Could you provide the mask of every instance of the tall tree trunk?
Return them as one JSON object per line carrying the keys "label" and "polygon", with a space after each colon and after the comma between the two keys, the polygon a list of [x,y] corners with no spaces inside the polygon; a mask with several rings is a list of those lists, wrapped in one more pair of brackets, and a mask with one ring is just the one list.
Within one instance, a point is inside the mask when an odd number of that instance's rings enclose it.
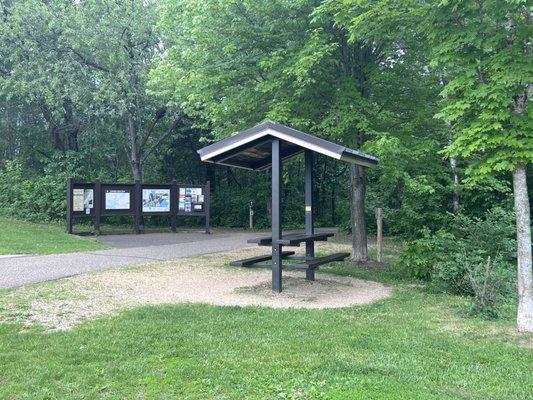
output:
{"label": "tall tree trunk", "polygon": [[453,157],[449,157],[449,161],[452,172],[453,178],[453,212],[456,216],[460,210],[460,179],[457,170],[457,160]]}
{"label": "tall tree trunk", "polygon": [[[449,157],[449,162],[452,174],[453,180],[453,197],[452,201],[453,209],[453,213],[456,215],[460,212],[460,179],[457,168],[457,159],[453,157]],[[448,128],[448,144],[451,145],[453,141],[452,126],[451,121],[445,121],[445,124]],[[441,84],[444,85],[445,83],[444,79],[441,79]]]}
{"label": "tall tree trunk", "polygon": [[63,141],[62,141],[59,129],[55,126],[51,126],[48,130],[49,133],[52,138],[53,145],[53,149],[61,151],[63,154],[65,151],[65,147]]}
{"label": "tall tree trunk", "polygon": [[132,161],[132,173],[134,181],[137,181],[142,182],[142,168],[139,162],[137,161]]}
{"label": "tall tree trunk", "polygon": [[349,168],[350,186],[350,206],[352,238],[352,245],[351,260],[357,262],[364,262],[368,261],[367,235],[366,231],[365,210],[365,180],[364,167],[359,165],[351,164]]}
{"label": "tall tree trunk", "polygon": [[[519,331],[533,332],[533,285],[531,229],[530,207],[527,180],[527,165],[520,164],[515,167],[513,174],[513,189],[516,218],[517,240],[518,311],[517,312],[517,325]],[[516,96],[513,99],[512,111],[521,118],[525,118],[525,111],[527,102],[533,97],[533,84],[529,83],[522,95]],[[508,15],[510,23],[512,23],[512,15]]]}
{"label": "tall tree trunk", "polygon": [[142,167],[140,149],[137,132],[137,128],[135,120],[131,113],[128,113],[127,119],[128,127],[128,131],[130,139],[130,163],[132,170],[133,177],[134,181],[142,182]]}
{"label": "tall tree trunk", "polygon": [[48,106],[43,100],[39,100],[39,105],[43,116],[48,125],[47,130],[50,140],[51,138],[53,148],[62,152],[64,152],[65,148],[60,134],[60,130],[58,126],[54,120],[51,109]]}
{"label": "tall tree trunk", "polygon": [[336,224],[336,181],[334,181],[331,190],[331,216],[332,226],[335,226]]}
{"label": "tall tree trunk", "polygon": [[517,252],[518,266],[517,270],[518,278],[518,308],[517,323],[519,331],[529,332],[533,332],[533,285],[531,229],[530,208],[525,165],[518,165],[513,172],[513,183],[517,233]]}
{"label": "tall tree trunk", "polygon": [[65,111],[64,122],[67,139],[68,149],[75,152],[78,152],[78,135],[80,131],[80,127],[74,115],[72,102],[70,99],[66,99],[63,104],[63,107]]}
{"label": "tall tree trunk", "polygon": [[64,114],[62,121],[55,121],[51,109],[41,100],[39,104],[44,118],[48,125],[48,132],[52,140],[53,148],[62,152],[69,150],[76,152],[79,150],[78,143],[78,136],[81,130],[81,128],[74,114],[73,105],[72,101],[69,99],[65,99],[63,103]]}

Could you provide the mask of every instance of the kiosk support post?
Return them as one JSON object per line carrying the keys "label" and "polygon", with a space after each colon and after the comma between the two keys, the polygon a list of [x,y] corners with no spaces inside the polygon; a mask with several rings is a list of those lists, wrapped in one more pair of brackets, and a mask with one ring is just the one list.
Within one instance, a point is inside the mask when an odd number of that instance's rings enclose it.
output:
{"label": "kiosk support post", "polygon": [[210,190],[210,180],[206,181],[205,190],[204,196],[205,196],[204,202],[205,208],[205,233],[210,235],[210,194],[211,196]]}
{"label": "kiosk support post", "polygon": [[170,197],[169,202],[170,200],[171,223],[171,231],[175,233],[177,229],[177,203],[174,199],[178,199],[178,186],[176,180],[171,181]]}
{"label": "kiosk support post", "polygon": [[134,185],[134,200],[135,198],[134,205],[134,234],[140,234],[140,229],[142,214],[142,193],[141,184],[139,180],[135,180]]}
{"label": "kiosk support post", "polygon": [[100,236],[100,222],[102,210],[102,200],[103,198],[100,180],[96,179],[94,183],[94,229],[96,234]]}
{"label": "kiosk support post", "polygon": [[272,140],[272,167],[271,171],[272,187],[272,220],[271,224],[272,228],[272,290],[279,293],[282,291],[282,276],[281,253],[282,247],[279,243],[281,236],[281,167],[282,169],[280,150],[280,140],[276,138]]}
{"label": "kiosk support post", "polygon": [[72,227],[73,221],[72,223],[73,215],[73,181],[72,177],[68,177],[67,182],[67,212],[66,219],[67,225],[66,227],[67,233],[72,234],[73,230]]}
{"label": "kiosk support post", "polygon": [[[314,235],[313,210],[313,152],[307,149],[305,152],[305,231],[306,235]],[[306,241],[306,262],[315,258],[314,241]],[[315,270],[312,268],[306,268],[306,279],[310,281],[315,281]]]}

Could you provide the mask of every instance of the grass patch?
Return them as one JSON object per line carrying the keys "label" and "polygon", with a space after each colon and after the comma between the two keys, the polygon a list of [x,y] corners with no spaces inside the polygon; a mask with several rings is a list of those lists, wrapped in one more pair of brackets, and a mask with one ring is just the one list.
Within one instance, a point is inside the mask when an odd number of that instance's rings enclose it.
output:
{"label": "grass patch", "polygon": [[107,248],[93,239],[82,238],[72,235],[66,234],[61,226],[52,224],[37,224],[8,218],[4,217],[0,217],[0,245],[0,255],[4,254],[47,254],[95,250]]}
{"label": "grass patch", "polygon": [[[143,306],[83,323],[68,331],[45,333],[40,327],[0,323],[0,398],[27,399],[72,398],[95,399],[151,398],[164,399],[488,399],[530,399],[533,387],[533,335],[517,334],[513,320],[486,320],[466,317],[461,312],[469,300],[462,297],[431,293],[399,278],[384,267],[355,266],[348,263],[334,263],[321,271],[381,281],[394,285],[394,297],[370,305],[326,310],[292,309],[272,309],[264,307],[221,307],[198,304]],[[58,291],[57,283],[46,283],[17,290],[39,299],[60,301],[64,293]],[[14,290],[0,291],[0,297],[8,298]],[[224,261],[223,255],[197,257],[204,262],[211,256]],[[25,302],[16,296],[11,301]]]}
{"label": "grass patch", "polygon": [[16,325],[0,325],[0,398],[88,398],[276,399],[525,399],[530,397],[533,380],[533,352],[518,345],[518,340],[528,340],[526,336],[513,337],[511,323],[459,318],[454,311],[461,299],[443,295],[435,296],[410,288],[398,288],[394,298],[369,306],[330,310],[277,310],[254,307],[245,308],[190,305],[143,307],[114,318],[105,318],[87,323],[71,331],[45,334],[36,329],[20,333]]}

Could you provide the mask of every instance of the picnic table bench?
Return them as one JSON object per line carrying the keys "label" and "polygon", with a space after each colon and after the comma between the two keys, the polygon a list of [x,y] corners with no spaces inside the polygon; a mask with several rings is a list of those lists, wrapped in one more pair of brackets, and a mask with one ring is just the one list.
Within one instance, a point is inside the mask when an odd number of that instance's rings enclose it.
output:
{"label": "picnic table bench", "polygon": [[[297,263],[282,265],[283,270],[316,270],[320,266],[331,262],[343,260],[349,256],[349,253],[340,252],[321,257],[308,256],[306,257],[300,257],[304,261]],[[301,243],[312,243],[318,241],[326,241],[335,234],[331,232],[327,232],[308,234],[304,232],[293,232],[283,234],[276,244],[286,246],[300,246]],[[230,265],[235,266],[255,267],[264,268],[271,268],[271,265],[261,263],[272,259],[272,254],[266,255],[258,256],[231,262]],[[272,236],[263,236],[265,237],[252,238],[247,240],[248,243],[256,243],[260,246],[272,246]],[[295,255],[295,251],[282,251],[281,258],[285,259]]]}

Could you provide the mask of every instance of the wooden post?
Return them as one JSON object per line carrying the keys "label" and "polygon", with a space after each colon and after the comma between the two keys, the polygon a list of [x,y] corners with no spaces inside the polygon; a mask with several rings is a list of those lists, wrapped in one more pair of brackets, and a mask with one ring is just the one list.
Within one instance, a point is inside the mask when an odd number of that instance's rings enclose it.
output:
{"label": "wooden post", "polygon": [[94,183],[94,229],[96,234],[100,236],[100,223],[103,204],[103,196],[101,188],[101,182],[97,179]]}
{"label": "wooden post", "polygon": [[134,185],[133,201],[134,213],[134,234],[140,234],[140,229],[142,214],[142,189],[141,184],[139,180],[135,180]]}
{"label": "wooden post", "polygon": [[253,207],[253,201],[250,201],[249,204],[249,229],[252,230],[253,230],[253,216],[254,212]]}
{"label": "wooden post", "polygon": [[377,228],[376,251],[377,253],[377,262],[381,263],[382,261],[382,208],[376,208],[375,211],[376,220]]}
{"label": "wooden post", "polygon": [[177,228],[177,221],[178,201],[179,197],[178,188],[176,180],[171,181],[170,197],[169,202],[170,200],[171,225],[171,230],[172,232],[176,232]]}
{"label": "wooden post", "polygon": [[66,229],[67,233],[72,234],[73,230],[72,228],[73,222],[73,181],[72,177],[68,177],[67,180],[67,197],[66,220]]}
{"label": "wooden post", "polygon": [[210,234],[210,199],[211,195],[210,188],[210,183],[209,179],[206,183],[205,188],[204,198],[205,212],[205,232],[206,234]]}
{"label": "wooden post", "polygon": [[[305,231],[306,235],[310,235],[314,234],[313,211],[313,152],[307,149],[305,152],[305,222]],[[314,241],[306,241],[306,260],[312,260],[315,256]],[[315,270],[311,268],[306,268],[306,279],[310,281],[315,281]]]}
{"label": "wooden post", "polygon": [[277,137],[272,140],[272,167],[271,171],[272,219],[271,223],[272,231],[272,291],[280,293],[282,290],[282,260],[281,255],[282,247],[279,243],[281,236],[281,171],[282,165],[281,160],[280,141]]}

